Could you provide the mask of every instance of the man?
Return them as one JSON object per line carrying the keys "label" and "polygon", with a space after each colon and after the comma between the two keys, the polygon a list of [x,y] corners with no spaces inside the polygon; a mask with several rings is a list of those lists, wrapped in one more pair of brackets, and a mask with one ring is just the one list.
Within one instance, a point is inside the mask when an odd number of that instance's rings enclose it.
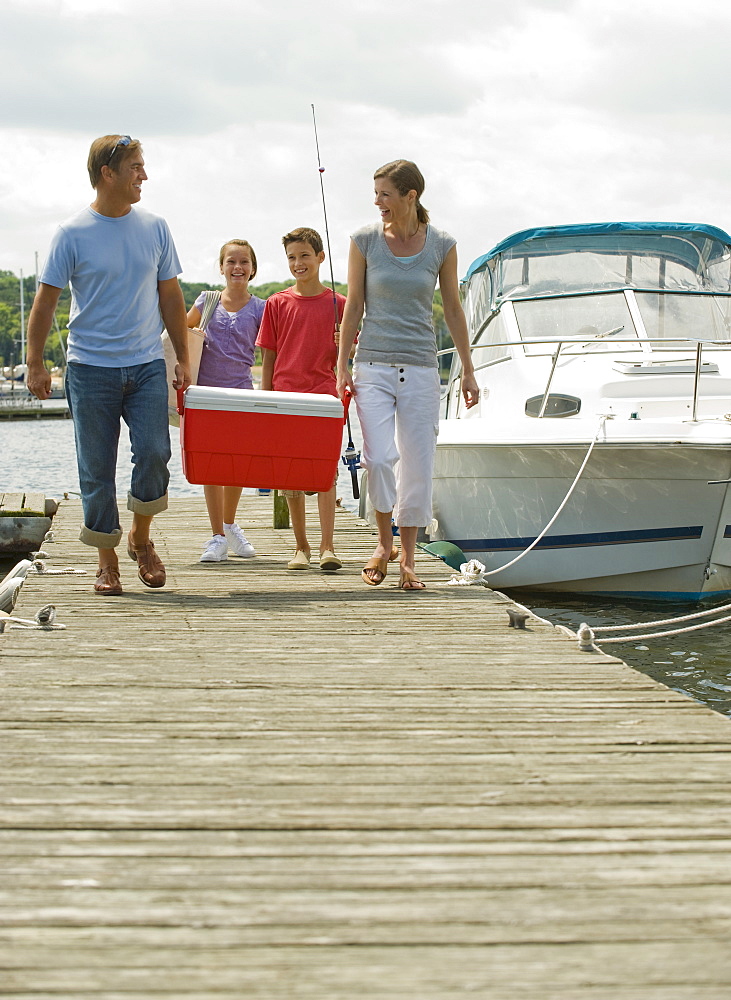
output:
{"label": "man", "polygon": [[148,587],[162,587],[165,582],[165,569],[149,537],[153,516],[166,508],[170,443],[167,418],[167,386],[161,332],[165,326],[176,351],[175,389],[190,385],[185,304],[177,276],[182,271],[166,221],[135,206],[141,199],[141,184],[147,179],[140,142],[127,136],[107,135],[92,142],[87,165],[95,197],[91,205],[61,225],[54,236],[29,319],[27,343],[27,389],[41,400],[50,396],[50,375],[43,362],[43,351],[61,291],[68,282],[72,291],[67,358],[66,391],[73,420],[84,517],[80,539],[98,550],[99,564],[94,591],[107,597],[122,593],[116,548],[122,536],[117,505],[115,477],[120,418],[129,426],[133,468],[127,506],[134,516],[126,544],[129,557],[137,562],[139,579]]}

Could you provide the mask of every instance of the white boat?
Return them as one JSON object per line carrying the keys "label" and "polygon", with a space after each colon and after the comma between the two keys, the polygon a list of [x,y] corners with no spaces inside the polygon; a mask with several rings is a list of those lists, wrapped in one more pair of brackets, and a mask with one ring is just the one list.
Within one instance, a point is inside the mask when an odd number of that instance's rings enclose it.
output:
{"label": "white boat", "polygon": [[13,568],[0,582],[0,611],[8,614],[13,610],[17,597],[18,592],[22,586],[26,576],[32,565],[31,560],[25,559],[17,563]]}
{"label": "white boat", "polygon": [[731,593],[731,237],[713,226],[669,223],[609,223],[533,229],[512,235],[471,265],[462,287],[481,399],[470,411],[459,397],[459,359],[454,355],[437,446],[431,540],[446,540],[485,565],[491,587],[695,600]]}

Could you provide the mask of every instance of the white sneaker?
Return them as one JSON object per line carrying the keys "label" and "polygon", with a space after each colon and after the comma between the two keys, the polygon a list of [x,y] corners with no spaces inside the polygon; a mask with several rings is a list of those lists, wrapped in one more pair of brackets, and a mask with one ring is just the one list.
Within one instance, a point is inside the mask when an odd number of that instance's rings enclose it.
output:
{"label": "white sneaker", "polygon": [[244,533],[237,523],[230,525],[224,525],[224,534],[232,556],[238,556],[244,558],[251,558],[255,556],[255,550],[253,546],[247,539]]}
{"label": "white sneaker", "polygon": [[226,538],[220,535],[215,535],[205,543],[203,552],[200,558],[200,562],[221,562],[227,560],[228,548],[228,544]]}

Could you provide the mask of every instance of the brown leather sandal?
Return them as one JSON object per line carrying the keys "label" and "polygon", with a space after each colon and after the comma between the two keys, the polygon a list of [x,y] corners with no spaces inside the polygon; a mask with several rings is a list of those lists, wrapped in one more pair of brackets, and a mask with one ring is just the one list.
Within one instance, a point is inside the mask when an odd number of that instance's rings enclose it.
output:
{"label": "brown leather sandal", "polygon": [[399,589],[409,591],[420,591],[426,589],[426,585],[412,573],[407,571],[402,570],[400,576]]}
{"label": "brown leather sandal", "polygon": [[155,550],[153,541],[149,540],[141,546],[134,546],[128,536],[128,554],[132,560],[137,562],[139,578],[144,585],[151,588],[159,588],[165,585],[166,579],[166,570]]}
{"label": "brown leather sandal", "polygon": [[109,566],[103,567],[99,566],[96,575],[96,581],[94,585],[94,592],[99,595],[104,596],[119,596],[123,593],[118,566]]}

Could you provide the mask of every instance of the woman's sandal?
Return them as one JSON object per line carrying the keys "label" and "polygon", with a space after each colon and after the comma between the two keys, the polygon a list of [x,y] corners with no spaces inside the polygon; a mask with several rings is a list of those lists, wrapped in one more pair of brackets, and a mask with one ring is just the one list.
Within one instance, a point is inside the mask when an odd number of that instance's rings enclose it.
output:
{"label": "woman's sandal", "polygon": [[[373,557],[366,564],[361,573],[362,578],[365,583],[371,586],[377,586],[381,584],[386,577],[388,564],[388,559]],[[369,571],[374,573],[374,576],[369,576]]]}
{"label": "woman's sandal", "polygon": [[413,573],[401,570],[400,576],[399,589],[409,591],[420,591],[426,589],[426,585],[416,577]]}
{"label": "woman's sandal", "polygon": [[[366,564],[361,573],[362,578],[366,584],[373,586],[377,586],[381,584],[387,575],[388,562],[397,560],[399,556],[399,550],[394,545],[388,559],[384,558],[372,557]],[[370,571],[375,572],[379,578],[375,579],[367,574]]]}
{"label": "woman's sandal", "polygon": [[96,574],[96,581],[94,585],[94,592],[99,595],[104,596],[120,596],[123,592],[120,579],[119,568],[114,566],[107,566],[105,567],[99,567]]}

